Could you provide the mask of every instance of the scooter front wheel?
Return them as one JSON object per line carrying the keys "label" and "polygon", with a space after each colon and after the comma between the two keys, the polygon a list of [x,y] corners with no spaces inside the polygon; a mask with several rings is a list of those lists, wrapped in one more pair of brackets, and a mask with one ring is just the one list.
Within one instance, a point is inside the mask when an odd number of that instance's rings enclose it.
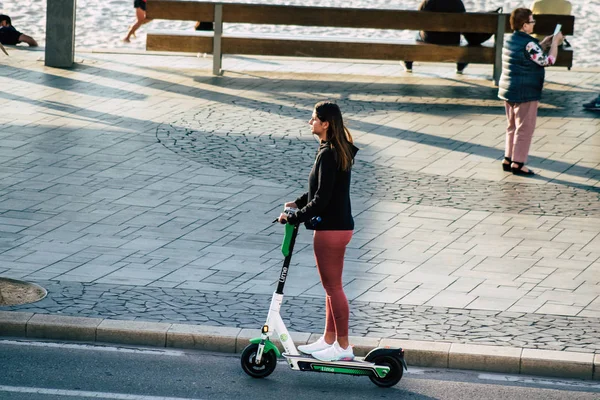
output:
{"label": "scooter front wheel", "polygon": [[396,357],[388,355],[380,355],[369,361],[379,366],[384,366],[389,367],[389,371],[386,376],[382,378],[378,376],[374,375],[370,375],[369,377],[372,382],[378,386],[383,387],[390,387],[396,385],[401,379],[403,375],[403,367],[400,361]]}
{"label": "scooter front wheel", "polygon": [[256,357],[258,350],[258,344],[249,344],[243,351],[241,357],[241,365],[243,370],[250,376],[254,378],[264,378],[270,375],[275,370],[277,362],[277,357],[273,350],[263,353],[260,364],[255,364]]}

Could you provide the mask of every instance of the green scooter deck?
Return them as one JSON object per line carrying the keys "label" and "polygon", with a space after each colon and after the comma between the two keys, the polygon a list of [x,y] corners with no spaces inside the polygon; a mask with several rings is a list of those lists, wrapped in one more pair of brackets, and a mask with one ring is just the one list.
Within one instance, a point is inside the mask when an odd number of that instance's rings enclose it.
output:
{"label": "green scooter deck", "polygon": [[282,356],[287,359],[293,359],[300,364],[306,365],[306,367],[301,370],[310,370],[320,372],[336,373],[350,375],[368,375],[375,373],[382,378],[389,374],[390,368],[386,366],[382,366],[366,361],[361,357],[356,357],[352,360],[328,361],[321,361],[309,355],[291,355],[287,353],[283,353]]}

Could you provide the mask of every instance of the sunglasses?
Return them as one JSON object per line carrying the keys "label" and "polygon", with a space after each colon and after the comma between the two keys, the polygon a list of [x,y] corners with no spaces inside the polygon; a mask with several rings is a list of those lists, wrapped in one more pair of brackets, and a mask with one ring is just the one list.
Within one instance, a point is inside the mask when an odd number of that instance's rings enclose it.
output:
{"label": "sunglasses", "polygon": [[525,23],[534,24],[537,22],[534,20],[529,20],[531,21],[528,21]]}

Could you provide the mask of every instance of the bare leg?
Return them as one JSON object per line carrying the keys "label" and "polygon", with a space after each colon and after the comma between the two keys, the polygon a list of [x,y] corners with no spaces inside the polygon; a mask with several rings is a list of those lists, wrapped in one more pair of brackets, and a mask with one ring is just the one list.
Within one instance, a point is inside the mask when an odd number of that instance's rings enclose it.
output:
{"label": "bare leg", "polygon": [[136,23],[131,26],[126,36],[123,40],[125,42],[130,42],[130,37],[133,36],[135,37],[135,33],[139,27],[146,23],[150,21],[150,20],[146,18],[146,12],[140,8],[136,8],[136,15],[137,19]]}
{"label": "bare leg", "polygon": [[31,37],[27,35],[23,34],[21,34],[19,38],[19,42],[23,42],[28,44],[31,47],[37,47],[38,45],[38,43]]}

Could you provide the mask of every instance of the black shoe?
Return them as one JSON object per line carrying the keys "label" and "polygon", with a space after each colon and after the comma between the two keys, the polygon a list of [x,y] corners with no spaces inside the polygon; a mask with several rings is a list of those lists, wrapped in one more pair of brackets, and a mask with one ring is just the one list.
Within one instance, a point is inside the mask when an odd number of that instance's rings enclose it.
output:
{"label": "black shoe", "polygon": [[211,22],[201,21],[197,21],[195,26],[195,30],[198,31],[213,31],[214,29],[212,20]]}
{"label": "black shoe", "polygon": [[600,94],[597,98],[588,103],[583,104],[583,108],[586,110],[595,111],[600,110]]}
{"label": "black shoe", "polygon": [[536,174],[531,170],[529,168],[528,171],[523,171],[522,169],[524,165],[524,163],[514,162],[512,163],[515,164],[519,167],[517,168],[511,167],[512,174],[517,175],[528,176],[532,176]]}
{"label": "black shoe", "polygon": [[512,161],[511,158],[507,157],[504,157],[504,160],[508,162],[508,164],[502,163],[502,167],[504,171],[509,172],[511,172],[511,165]]}

